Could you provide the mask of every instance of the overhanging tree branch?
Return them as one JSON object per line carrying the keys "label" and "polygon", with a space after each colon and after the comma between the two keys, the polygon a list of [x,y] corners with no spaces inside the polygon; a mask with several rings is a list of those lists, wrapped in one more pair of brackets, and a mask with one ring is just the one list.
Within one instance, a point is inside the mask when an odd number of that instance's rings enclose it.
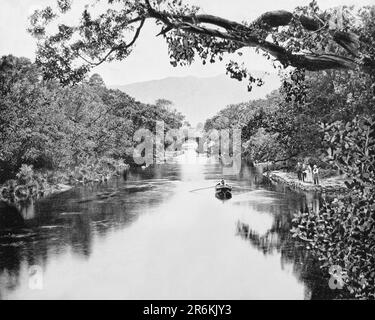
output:
{"label": "overhanging tree branch", "polygon": [[[254,33],[236,35],[234,32],[230,33],[205,27],[199,24],[202,21],[223,27],[228,26],[228,29],[233,30],[235,24],[238,29],[238,24],[212,16],[200,16],[196,21],[195,17],[177,17],[183,21],[191,21],[196,24],[186,22],[182,23],[171,22],[168,18],[174,17],[171,15],[160,13],[155,14],[152,10],[149,16],[159,19],[162,15],[163,21],[167,21],[169,29],[181,29],[187,32],[195,34],[201,34],[237,42],[243,47],[256,47],[266,51],[285,66],[292,66],[309,70],[314,71],[329,69],[353,69],[361,64],[352,59],[338,55],[330,54],[297,54],[289,52],[281,46],[262,39],[252,34]],[[277,17],[272,24],[273,26],[290,21],[290,16],[278,11],[279,12],[264,14],[256,23],[267,21],[267,23],[271,23],[271,17]],[[240,25],[242,30],[246,29],[251,32],[246,26]]]}
{"label": "overhanging tree branch", "polygon": [[[59,76],[66,84],[71,76],[76,83],[91,68],[113,59],[121,60],[126,58],[135,44],[146,20],[155,20],[161,27],[160,33],[167,41],[172,66],[189,64],[198,56],[203,63],[216,61],[216,56],[221,60],[224,52],[232,53],[244,47],[256,48],[266,56],[280,62],[285,67],[289,66],[313,71],[329,69],[348,69],[359,70],[375,77],[375,55],[371,47],[372,39],[371,26],[347,28],[338,27],[332,22],[329,13],[320,11],[315,6],[298,8],[293,12],[282,10],[266,12],[251,23],[241,23],[209,14],[200,14],[197,9],[185,6],[176,1],[160,0],[156,1],[148,0],[124,1],[124,10],[110,9],[94,20],[86,9],[78,27],[61,26],[58,34],[45,38],[45,42],[40,45],[37,58],[49,72],[49,78]],[[238,69],[226,69],[239,80],[246,71],[234,63],[230,66]],[[131,41],[126,43],[123,38],[126,31],[133,30],[131,24],[140,22]],[[45,33],[44,28],[37,24],[31,32],[36,35]],[[73,66],[73,59],[81,59],[87,64],[77,68]],[[73,34],[78,34],[79,40],[74,43],[69,42]]]}

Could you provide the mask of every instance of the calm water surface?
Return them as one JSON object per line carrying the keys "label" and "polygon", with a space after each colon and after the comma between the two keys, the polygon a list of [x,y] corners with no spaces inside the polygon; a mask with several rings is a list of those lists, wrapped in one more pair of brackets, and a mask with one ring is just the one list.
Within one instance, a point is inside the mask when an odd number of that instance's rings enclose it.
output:
{"label": "calm water surface", "polygon": [[[235,186],[232,199],[224,202],[214,198],[214,188],[200,189],[214,185],[221,176],[221,166],[212,160],[188,152],[176,159],[176,163],[129,172],[127,178],[113,181],[104,186],[82,187],[39,201],[22,213],[25,219],[23,224],[13,229],[0,228],[0,299],[310,299],[330,297],[327,280],[305,250],[291,238],[289,231],[293,213],[307,206],[316,209],[319,203],[316,195],[291,192],[287,188],[270,186],[265,182],[260,174],[244,167],[241,174],[228,180]],[[36,290],[30,287],[30,266],[39,266],[43,277],[43,290]]]}

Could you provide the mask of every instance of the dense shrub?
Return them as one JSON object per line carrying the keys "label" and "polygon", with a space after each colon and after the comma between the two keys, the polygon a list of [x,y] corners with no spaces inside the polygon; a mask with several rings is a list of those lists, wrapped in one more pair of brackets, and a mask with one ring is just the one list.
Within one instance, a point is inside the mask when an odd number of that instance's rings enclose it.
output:
{"label": "dense shrub", "polygon": [[342,296],[360,298],[375,299],[375,166],[375,121],[367,118],[356,118],[352,121],[347,123],[340,122],[333,124],[328,128],[324,128],[326,132],[326,141],[329,148],[329,158],[352,179],[347,185],[351,190],[349,195],[343,195],[331,201],[327,201],[318,214],[311,212],[306,212],[296,215],[293,221],[294,225],[292,232],[294,236],[306,242],[308,247],[322,263],[322,268],[328,270],[333,266],[339,266],[343,272],[336,276],[338,280],[342,280],[343,287]]}

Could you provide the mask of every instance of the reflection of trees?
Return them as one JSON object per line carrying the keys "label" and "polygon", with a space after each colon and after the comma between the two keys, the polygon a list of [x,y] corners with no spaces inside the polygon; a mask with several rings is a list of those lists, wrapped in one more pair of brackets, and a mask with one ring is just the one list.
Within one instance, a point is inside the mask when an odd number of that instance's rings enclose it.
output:
{"label": "reflection of trees", "polygon": [[[156,179],[166,172],[160,172],[166,168],[144,171],[136,171],[128,176],[129,182],[117,180],[110,182],[106,185],[95,185],[79,188],[41,200],[35,203],[33,208],[24,208],[26,213],[33,209],[36,214],[31,218],[25,219],[20,226],[6,229],[0,225],[0,299],[5,290],[15,289],[18,285],[22,267],[28,268],[33,265],[45,266],[50,256],[63,253],[70,247],[75,254],[88,258],[92,251],[92,242],[94,235],[98,237],[104,237],[110,232],[124,228],[137,218],[146,206],[161,204],[171,193],[168,182],[163,186],[157,189],[149,187],[136,190],[126,187],[130,185],[137,185],[137,180],[146,181],[141,183],[147,184],[148,179]],[[172,171],[169,177],[177,179],[179,174]],[[0,216],[10,212],[2,212],[0,207]],[[79,202],[88,197],[90,201]]]}
{"label": "reflection of trees", "polygon": [[249,228],[249,225],[243,223],[239,221],[237,223],[237,228],[236,233],[245,239],[250,240],[254,247],[255,247],[261,251],[265,254],[273,253],[275,249],[279,251],[279,243],[280,243],[278,234],[268,231],[265,235],[261,236],[257,233]]}
{"label": "reflection of trees", "polygon": [[239,178],[248,182],[250,186],[258,185],[264,182],[263,172],[263,168],[258,166],[259,167],[250,167],[244,162],[241,167],[241,170],[239,174]]}
{"label": "reflection of trees", "polygon": [[21,215],[19,211],[17,210],[15,205],[11,205],[7,203],[0,200],[0,228],[7,228],[21,226],[25,223],[24,222]]}
{"label": "reflection of trees", "polygon": [[[291,212],[301,209],[301,206],[310,205],[306,202],[306,198],[300,199],[302,201],[296,201],[297,194],[285,194],[284,199],[285,203],[280,203],[269,205],[268,211],[273,215],[274,219],[272,227],[264,234],[260,235],[256,231],[252,230],[250,225],[239,221],[237,222],[236,231],[242,238],[250,242],[252,246],[266,255],[276,253],[280,253],[282,266],[289,264],[293,265],[293,273],[297,276],[298,280],[304,282],[308,290],[307,297],[311,296],[311,299],[334,298],[334,291],[330,290],[328,286],[328,279],[320,270],[317,262],[308,251],[303,244],[293,238],[290,232],[292,216]],[[252,208],[258,211],[265,212],[267,204],[253,204]]]}
{"label": "reflection of trees", "polygon": [[[267,185],[271,182],[263,176],[263,171],[262,167],[249,167],[246,162],[247,161],[242,161],[241,168],[240,172],[236,175],[232,176],[227,176],[228,181],[232,179],[236,181],[236,183],[242,181],[246,182],[246,187],[252,186]],[[212,172],[212,168],[205,173],[205,178],[208,180],[212,180],[221,179],[222,175],[222,164],[218,163],[215,163],[216,167],[216,172]]]}
{"label": "reflection of trees", "polygon": [[2,257],[0,260],[0,300],[2,297],[2,293],[3,289],[10,290],[14,289],[18,284],[20,269],[21,261],[20,252],[14,247],[8,246],[10,247],[4,247],[0,246],[0,257]]}

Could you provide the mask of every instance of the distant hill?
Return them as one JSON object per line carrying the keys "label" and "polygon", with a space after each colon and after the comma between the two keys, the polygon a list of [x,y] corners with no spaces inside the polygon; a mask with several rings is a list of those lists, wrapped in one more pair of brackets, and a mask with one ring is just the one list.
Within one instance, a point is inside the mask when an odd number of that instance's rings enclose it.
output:
{"label": "distant hill", "polygon": [[255,71],[251,74],[255,76],[262,76],[266,83],[261,87],[254,86],[252,92],[248,92],[246,88],[247,81],[240,82],[225,75],[221,75],[213,77],[202,78],[190,76],[186,77],[171,77],[159,80],[155,80],[124,85],[111,86],[111,88],[120,90],[125,92],[136,99],[146,103],[153,103],[160,98],[168,99],[174,103],[174,107],[185,115],[187,120],[193,125],[204,121],[215,114],[221,109],[228,105],[247,101],[255,99],[263,98],[272,91],[276,89],[280,86],[280,80],[277,74],[266,74],[263,72]]}

